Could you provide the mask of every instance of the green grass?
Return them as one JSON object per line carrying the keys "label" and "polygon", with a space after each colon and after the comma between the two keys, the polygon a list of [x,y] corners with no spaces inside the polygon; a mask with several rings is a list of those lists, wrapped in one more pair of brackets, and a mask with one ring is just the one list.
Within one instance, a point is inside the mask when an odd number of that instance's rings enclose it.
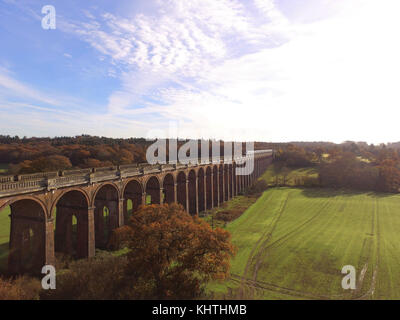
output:
{"label": "green grass", "polygon": [[8,259],[9,240],[10,228],[10,224],[11,220],[9,216],[10,212],[10,207],[8,206],[1,211],[0,212],[0,273],[6,270],[7,263]]}
{"label": "green grass", "polygon": [[[301,168],[297,169],[288,169],[288,172],[287,181],[286,185],[290,186],[294,186],[295,178],[298,177],[298,178],[303,177],[318,177],[318,170],[315,168]],[[267,183],[269,185],[274,185],[275,181],[276,171],[277,170],[275,165],[272,165],[268,167],[268,168],[260,178],[260,179],[264,179]],[[282,176],[282,173],[279,173],[280,176]]]}
{"label": "green grass", "polygon": [[[321,189],[275,188],[267,191],[242,215],[226,227],[232,234],[232,241],[238,248],[238,253],[231,263],[231,279],[222,283],[216,282],[209,285],[208,290],[216,298],[293,299],[353,299],[357,298],[376,299],[400,299],[400,208],[400,195],[386,195],[373,193],[349,192]],[[341,270],[344,265],[352,265],[357,269],[358,286],[356,290],[343,290],[341,286],[342,277]],[[362,282],[360,279],[361,269],[366,269]]]}

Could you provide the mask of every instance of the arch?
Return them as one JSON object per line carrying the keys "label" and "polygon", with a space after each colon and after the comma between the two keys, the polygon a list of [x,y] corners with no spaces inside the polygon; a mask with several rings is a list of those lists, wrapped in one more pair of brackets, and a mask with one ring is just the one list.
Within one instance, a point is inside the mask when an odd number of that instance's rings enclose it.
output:
{"label": "arch", "polygon": [[[134,179],[133,179],[126,183],[126,184],[123,190],[123,194],[124,202],[123,206],[124,210],[124,218],[127,222],[129,218],[132,213],[138,210],[138,209],[143,203],[142,204],[143,193],[143,189],[142,185],[138,180]],[[130,201],[130,206],[128,206],[128,201]]]}
{"label": "arch", "polygon": [[228,164],[224,164],[223,166],[224,176],[224,201],[228,201],[229,199],[229,168]]}
{"label": "arch", "polygon": [[146,195],[146,203],[144,204],[160,204],[161,199],[160,190],[161,192],[160,186],[160,182],[157,176],[152,176],[147,180],[145,189]]}
{"label": "arch", "polygon": [[233,166],[234,165],[230,164],[228,166],[228,183],[229,189],[228,187],[229,193],[229,198],[233,198],[234,196],[234,192],[233,194],[234,189],[233,184],[234,186],[233,175]]}
{"label": "arch", "polygon": [[218,177],[219,179],[218,184],[219,192],[219,204],[223,203],[224,201],[224,166],[223,164],[219,166],[218,173]]}
{"label": "arch", "polygon": [[49,216],[51,216],[54,214],[57,204],[61,198],[62,198],[68,193],[75,191],[82,194],[86,200],[87,205],[89,206],[90,202],[91,204],[90,198],[86,191],[84,189],[78,188],[68,188],[60,194],[58,196],[53,203],[51,209],[49,213]]}
{"label": "arch", "polygon": [[39,205],[40,205],[43,211],[44,213],[45,211],[45,216],[47,219],[48,215],[47,209],[45,204],[42,200],[32,196],[27,195],[27,196],[18,197],[14,197],[3,203],[2,204],[0,207],[0,212],[8,206],[10,206],[14,203],[18,201],[25,200],[31,200],[35,202]]}
{"label": "arch", "polygon": [[197,195],[198,199],[198,212],[202,212],[206,210],[205,199],[206,201],[205,184],[205,176],[204,169],[200,167],[197,173],[198,179],[198,191]]}
{"label": "arch", "polygon": [[236,196],[238,195],[238,181],[236,173],[236,165],[235,161],[232,165],[232,169],[233,185],[233,195]]}
{"label": "arch", "polygon": [[175,202],[175,183],[174,178],[172,174],[166,174],[163,180],[163,203],[167,203],[170,204],[174,202]]}
{"label": "arch", "polygon": [[12,274],[17,274],[29,272],[40,274],[42,266],[46,264],[46,212],[41,202],[30,198],[25,198],[10,202],[11,220],[8,259],[8,272]]}
{"label": "arch", "polygon": [[89,217],[88,213],[89,205],[88,199],[85,193],[80,190],[74,189],[64,193],[59,198],[55,204],[56,212],[55,250],[57,252],[61,252],[77,258],[83,258],[89,256]]}
{"label": "arch", "polygon": [[117,194],[117,197],[120,198],[120,191],[117,185],[111,182],[106,182],[106,183],[99,185],[95,191],[93,195],[92,201],[91,205],[94,206],[95,204],[95,200],[100,191],[104,192],[104,187],[107,187],[111,189],[111,188],[115,190]]}
{"label": "arch", "polygon": [[218,193],[219,187],[218,170],[218,166],[213,166],[213,177],[212,181],[213,185],[213,198],[214,202],[213,205],[214,207],[218,207],[219,203],[219,191]]}
{"label": "arch", "polygon": [[211,166],[207,166],[205,174],[206,176],[205,186],[206,202],[206,210],[212,209],[213,205],[212,200],[213,200],[212,183],[213,183],[212,178],[212,168]]}
{"label": "arch", "polygon": [[95,209],[94,213],[95,235],[95,246],[99,248],[106,249],[112,230],[116,228],[123,223],[120,221],[119,202],[119,192],[118,188],[113,184],[108,183],[100,186],[96,191],[94,198],[94,205]]}
{"label": "arch", "polygon": [[193,215],[197,214],[197,191],[196,182],[197,176],[196,178],[196,173],[193,169],[189,171],[188,178],[188,188],[189,208],[189,212],[192,216]]}
{"label": "arch", "polygon": [[185,172],[181,171],[180,171],[177,176],[177,198],[178,204],[180,204],[185,208],[183,209],[187,210],[187,180]]}

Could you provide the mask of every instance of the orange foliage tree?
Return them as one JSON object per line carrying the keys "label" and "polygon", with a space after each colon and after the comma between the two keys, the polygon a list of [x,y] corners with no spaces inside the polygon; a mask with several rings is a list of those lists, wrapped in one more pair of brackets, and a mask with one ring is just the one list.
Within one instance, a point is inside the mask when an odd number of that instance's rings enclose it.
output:
{"label": "orange foliage tree", "polygon": [[138,299],[192,299],[202,295],[207,280],[224,279],[228,276],[230,267],[230,258],[234,255],[236,250],[230,240],[230,232],[218,228],[214,230],[205,222],[196,217],[191,216],[183,210],[182,206],[174,204],[144,206],[132,214],[126,231],[129,235],[129,248],[127,274],[133,281]]}

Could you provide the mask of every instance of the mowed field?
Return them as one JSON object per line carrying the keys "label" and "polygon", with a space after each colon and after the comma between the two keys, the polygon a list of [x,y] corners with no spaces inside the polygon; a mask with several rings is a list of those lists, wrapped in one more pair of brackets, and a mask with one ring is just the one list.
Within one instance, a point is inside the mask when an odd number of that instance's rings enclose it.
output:
{"label": "mowed field", "polygon": [[[238,247],[238,253],[231,263],[231,279],[222,283],[213,283],[208,286],[208,292],[215,298],[268,299],[400,299],[400,195],[392,195],[372,193],[361,193],[320,189],[272,188],[267,191],[241,216],[226,227],[232,234],[233,243]],[[356,268],[357,286],[356,290],[343,290],[341,284],[344,275],[340,272],[345,265],[352,265]]]}

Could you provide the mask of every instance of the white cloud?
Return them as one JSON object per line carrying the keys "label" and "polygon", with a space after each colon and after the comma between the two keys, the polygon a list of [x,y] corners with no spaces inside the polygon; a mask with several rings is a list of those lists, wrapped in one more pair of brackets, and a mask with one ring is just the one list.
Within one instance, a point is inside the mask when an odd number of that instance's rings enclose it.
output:
{"label": "white cloud", "polygon": [[239,139],[244,133],[233,134],[236,128],[245,128],[247,138],[269,140],[330,140],[338,142],[349,139],[377,142],[400,139],[397,129],[400,101],[397,85],[400,72],[400,45],[396,40],[399,24],[396,14],[399,4],[394,1],[385,1],[385,5],[369,1],[353,10],[346,10],[340,15],[327,20],[307,25],[296,26],[296,36],[284,45],[275,48],[263,49],[256,53],[228,60],[197,80],[200,83],[206,83],[207,87],[200,92],[192,92],[188,90],[165,90],[163,100],[168,103],[165,113],[177,118],[191,119],[187,123],[192,132],[205,131],[212,136],[225,136],[227,132]]}
{"label": "white cloud", "polygon": [[[87,22],[65,21],[57,22],[60,29],[77,35],[92,46],[103,60],[109,59],[112,65],[107,65],[110,76],[119,77],[122,86],[113,92],[105,103],[108,112],[91,118],[87,123],[88,133],[101,129],[101,133],[116,136],[146,135],[146,130],[167,126],[168,121],[179,121],[181,136],[268,140],[330,140],[338,142],[349,139],[377,142],[400,139],[397,130],[398,107],[400,103],[397,86],[400,69],[399,55],[400,49],[397,38],[400,23],[396,15],[400,6],[397,0],[375,1],[371,0],[325,1],[335,13],[309,23],[287,17],[280,8],[277,0],[254,0],[245,6],[234,0],[169,0],[159,2],[154,15],[137,14],[131,19],[108,13],[102,15],[86,12]],[[14,92],[24,94],[36,100],[50,102],[49,98],[18,82],[8,81],[7,74],[0,73],[0,85]],[[64,128],[73,124],[67,120]]]}

